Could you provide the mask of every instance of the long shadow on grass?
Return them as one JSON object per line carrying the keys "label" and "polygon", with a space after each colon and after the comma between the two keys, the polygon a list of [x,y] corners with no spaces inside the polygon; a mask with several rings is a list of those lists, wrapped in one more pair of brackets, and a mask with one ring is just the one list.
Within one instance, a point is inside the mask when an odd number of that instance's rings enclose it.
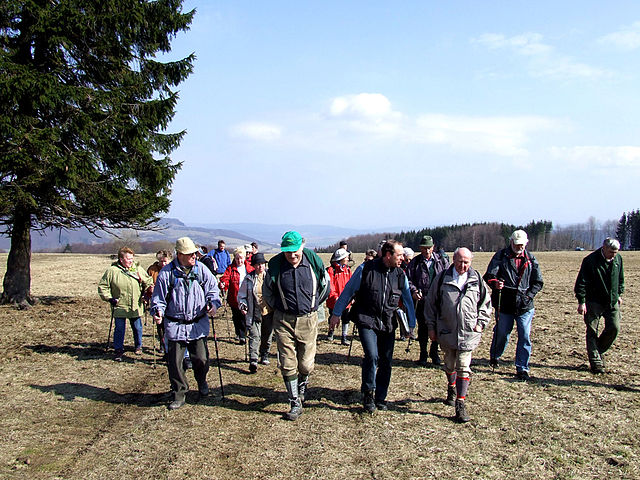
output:
{"label": "long shadow on grass", "polygon": [[95,401],[99,401],[117,404],[130,404],[142,407],[163,406],[167,402],[169,397],[167,393],[152,394],[144,393],[134,393],[120,394],[107,388],[103,388],[81,383],[67,382],[50,385],[43,385],[31,384],[30,387],[46,393],[52,392],[60,396],[66,401],[73,401],[77,398],[84,398]]}
{"label": "long shadow on grass", "polygon": [[[23,347],[29,349],[36,353],[45,355],[52,354],[62,354],[67,355],[81,361],[101,359],[108,361],[113,361],[114,353],[113,349],[105,350],[105,343],[89,342],[71,342],[61,346],[40,344],[32,345],[26,345]],[[132,349],[126,348],[123,360],[126,363],[137,363],[153,365],[153,357],[149,358],[149,355],[153,355],[152,347],[143,347],[143,351],[148,356],[140,356],[134,355]],[[162,357],[158,354],[156,357],[156,363],[158,366],[163,364]]]}

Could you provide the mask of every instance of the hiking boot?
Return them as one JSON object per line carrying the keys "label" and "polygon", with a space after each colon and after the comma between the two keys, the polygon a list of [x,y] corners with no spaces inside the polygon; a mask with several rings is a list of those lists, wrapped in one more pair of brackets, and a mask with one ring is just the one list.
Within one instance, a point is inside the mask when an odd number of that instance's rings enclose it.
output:
{"label": "hiking boot", "polygon": [[604,365],[594,364],[593,363],[590,367],[590,369],[591,373],[596,374],[603,374],[605,373],[605,369]]}
{"label": "hiking boot", "polygon": [[123,351],[115,351],[114,356],[114,361],[118,362],[122,362],[123,360]]}
{"label": "hiking boot", "polygon": [[437,354],[434,356],[430,357],[433,365],[436,366],[441,366],[442,364],[441,360],[438,354]]}
{"label": "hiking boot", "polygon": [[258,363],[259,363],[263,365],[269,365],[270,363],[270,362],[267,355],[263,355],[260,359]]}
{"label": "hiking boot", "polygon": [[249,368],[249,372],[252,373],[252,374],[257,372],[257,363],[255,362],[250,362]]}
{"label": "hiking boot", "polygon": [[497,358],[490,358],[489,364],[491,368],[495,369],[499,367],[499,363]]}
{"label": "hiking boot", "polygon": [[445,401],[443,403],[446,405],[451,406],[455,406],[456,393],[456,389],[455,385],[448,385],[447,392],[447,397]]}
{"label": "hiking boot", "polygon": [[470,418],[466,411],[465,402],[466,401],[457,399],[455,402],[455,420],[459,423],[465,423],[470,421]]}
{"label": "hiking boot", "polygon": [[530,380],[530,377],[528,372],[523,370],[519,371],[517,371],[516,376],[517,379],[521,381],[526,381]]}
{"label": "hiking boot", "polygon": [[376,400],[375,403],[376,408],[381,411],[388,411],[388,406],[386,401],[382,400]]}
{"label": "hiking boot", "polygon": [[238,341],[238,345],[245,345],[246,343],[246,339],[241,337]]}
{"label": "hiking boot", "polygon": [[142,355],[142,350],[141,348],[137,348],[134,353],[136,355]]}
{"label": "hiking boot", "polygon": [[368,391],[363,394],[363,405],[365,412],[372,414],[374,413],[376,409],[376,405],[374,399],[374,391],[373,390],[369,391]]}
{"label": "hiking boot", "polygon": [[331,329],[328,333],[327,337],[327,341],[332,342],[334,339],[334,331],[332,330]]}
{"label": "hiking boot", "polygon": [[295,399],[290,399],[290,411],[284,414],[284,418],[287,420],[294,421],[302,414],[303,407],[299,397]]}
{"label": "hiking boot", "polygon": [[200,384],[198,389],[200,397],[205,397],[209,396],[210,392],[210,390],[207,382],[205,381],[201,386]]}
{"label": "hiking boot", "polygon": [[185,399],[183,396],[182,398],[178,398],[173,400],[168,406],[169,411],[170,410],[175,410],[181,408],[185,403]]}
{"label": "hiking boot", "polygon": [[183,361],[183,370],[187,370],[192,369],[192,363],[190,359],[191,358],[184,358]]}
{"label": "hiking boot", "polygon": [[341,343],[341,345],[345,346],[349,346],[350,345],[350,341],[347,338],[347,336],[342,336]]}

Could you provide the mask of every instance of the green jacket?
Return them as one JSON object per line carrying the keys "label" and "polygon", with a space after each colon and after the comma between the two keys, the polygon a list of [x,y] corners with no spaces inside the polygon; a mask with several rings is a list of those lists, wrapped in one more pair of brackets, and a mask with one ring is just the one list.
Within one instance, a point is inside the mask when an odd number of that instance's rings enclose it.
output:
{"label": "green jacket", "polygon": [[138,262],[134,263],[134,269],[127,271],[117,260],[106,270],[98,286],[98,292],[103,301],[107,301],[111,298],[118,298],[118,303],[114,310],[114,317],[119,318],[134,318],[142,316],[144,312],[143,303],[143,293],[147,288],[153,284],[153,280],[142,267],[141,268]]}
{"label": "green jacket", "polygon": [[611,263],[607,263],[599,248],[583,259],[582,264],[575,283],[574,292],[579,303],[593,302],[610,307],[614,307],[618,302],[620,296],[624,291],[624,285],[623,262],[620,254],[616,254]]}

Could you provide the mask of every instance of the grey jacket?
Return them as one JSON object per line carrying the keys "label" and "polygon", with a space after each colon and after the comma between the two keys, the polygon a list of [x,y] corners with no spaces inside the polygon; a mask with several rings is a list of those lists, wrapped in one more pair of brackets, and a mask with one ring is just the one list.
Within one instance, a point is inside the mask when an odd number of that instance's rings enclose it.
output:
{"label": "grey jacket", "polygon": [[[461,291],[453,280],[453,265],[436,276],[426,298],[424,310],[428,331],[435,331],[439,342],[451,348],[468,351],[473,350],[478,346],[482,333],[474,331],[474,326],[479,325],[485,329],[491,318],[491,305],[489,288],[479,274],[473,268],[469,269],[467,282]],[[438,288],[439,278],[444,275],[440,290]]]}
{"label": "grey jacket", "polygon": [[[253,271],[245,276],[239,288],[238,297],[238,301],[239,307],[246,306],[247,310],[245,317],[246,325],[251,326],[255,322],[261,322],[262,320],[261,310],[258,301],[258,293],[256,287],[256,271]],[[265,271],[265,282],[268,274]]]}

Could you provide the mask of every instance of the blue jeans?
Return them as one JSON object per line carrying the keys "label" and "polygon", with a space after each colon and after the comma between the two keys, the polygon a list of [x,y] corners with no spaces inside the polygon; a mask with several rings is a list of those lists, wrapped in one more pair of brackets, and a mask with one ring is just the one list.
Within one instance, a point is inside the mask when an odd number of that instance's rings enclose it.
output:
{"label": "blue jeans", "polygon": [[500,313],[498,322],[494,327],[494,333],[491,346],[490,355],[492,359],[499,359],[504,352],[508,344],[510,335],[512,331],[514,322],[516,323],[518,339],[516,347],[515,364],[517,371],[529,371],[529,360],[531,353],[531,344],[530,335],[532,320],[536,309],[532,309],[519,315]]}
{"label": "blue jeans", "polygon": [[[126,318],[115,318],[115,323],[113,343],[114,350],[122,352],[124,349],[125,323]],[[143,331],[142,322],[140,316],[135,318],[128,318],[133,332],[134,344],[136,350],[142,347],[142,341]]]}
{"label": "blue jeans", "polygon": [[385,401],[387,394],[391,376],[392,361],[395,339],[394,332],[385,333],[363,327],[359,329],[359,333],[364,352],[364,357],[362,363],[362,380],[361,391],[364,393],[368,391],[375,391],[375,401],[380,402]]}

